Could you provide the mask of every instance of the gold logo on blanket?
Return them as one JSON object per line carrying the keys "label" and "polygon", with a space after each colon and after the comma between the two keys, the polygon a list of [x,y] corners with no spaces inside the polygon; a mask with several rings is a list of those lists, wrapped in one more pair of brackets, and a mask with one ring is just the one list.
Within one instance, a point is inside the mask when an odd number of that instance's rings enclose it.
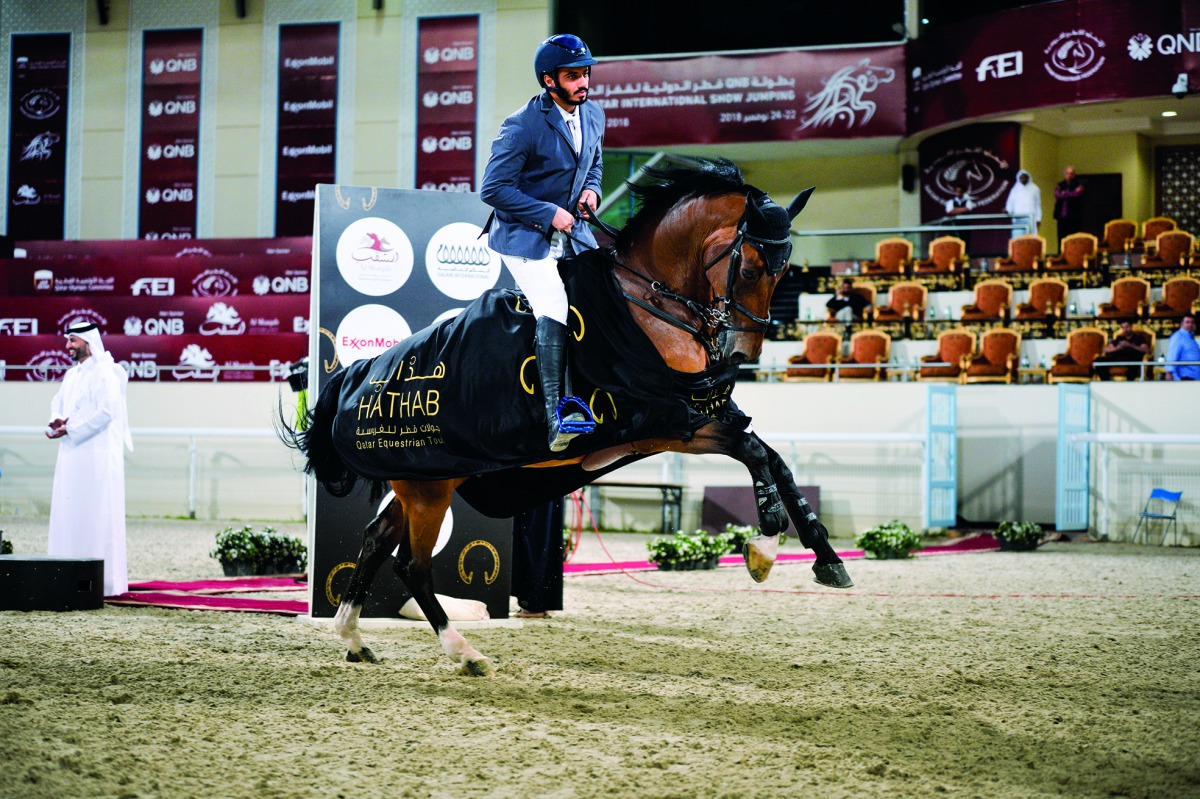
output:
{"label": "gold logo on blanket", "polygon": [[731,383],[723,383],[699,394],[694,392],[688,397],[687,404],[694,410],[702,414],[712,415],[724,408],[730,400],[733,387]]}
{"label": "gold logo on blanket", "polygon": [[597,425],[603,424],[605,420],[605,416],[601,409],[605,404],[611,411],[611,417],[615,420],[618,416],[615,400],[612,394],[606,390],[595,388],[588,402],[589,408]]}
{"label": "gold logo on blanket", "polygon": [[337,565],[329,572],[325,581],[325,596],[330,605],[337,606],[341,603],[341,594],[334,595],[332,585],[335,576],[341,571],[345,569],[353,569],[356,567],[354,562],[344,562]]}
{"label": "gold logo on blanket", "polygon": [[485,584],[490,586],[499,576],[500,566],[500,557],[498,552],[490,542],[477,539],[467,544],[460,552],[458,560],[458,571],[460,579],[468,586],[473,582],[474,572],[465,572],[465,559],[468,552],[475,547],[484,547],[491,553],[494,564],[493,569],[489,572],[484,573],[483,577]]}

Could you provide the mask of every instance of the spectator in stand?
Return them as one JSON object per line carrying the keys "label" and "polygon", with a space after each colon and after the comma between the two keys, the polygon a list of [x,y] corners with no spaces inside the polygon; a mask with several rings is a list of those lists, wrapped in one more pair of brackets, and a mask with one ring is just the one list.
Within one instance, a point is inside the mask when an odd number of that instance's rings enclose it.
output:
{"label": "spectator in stand", "polygon": [[1069,165],[1064,171],[1064,179],[1056,184],[1054,216],[1058,224],[1058,234],[1061,253],[1061,242],[1063,238],[1082,229],[1085,186],[1076,176],[1075,168]]}
{"label": "spectator in stand", "polygon": [[853,282],[849,279],[844,279],[839,289],[826,305],[831,315],[837,320],[843,322],[848,326],[854,321],[862,321],[863,312],[869,304],[868,300],[859,293],[853,290]]}
{"label": "spectator in stand", "polygon": [[[1119,330],[1105,347],[1104,352],[1094,360],[1096,370],[1100,380],[1111,380],[1113,368],[1105,364],[1116,362],[1140,361],[1151,352],[1150,335],[1132,329],[1133,319],[1124,318],[1119,321]],[[1120,367],[1128,373],[1137,367]]]}
{"label": "spectator in stand", "polygon": [[[1031,217],[1034,224],[1034,233],[1039,231],[1042,218],[1042,209],[1040,189],[1032,180],[1030,175],[1027,171],[1022,169],[1017,172],[1017,179],[1009,193],[1005,206],[1005,213],[1017,217]],[[1012,236],[1023,235],[1022,231],[1013,229]],[[1018,219],[1014,222],[1023,222],[1025,219]]]}
{"label": "spectator in stand", "polygon": [[1190,313],[1182,318],[1180,327],[1169,339],[1165,358],[1168,363],[1165,369],[1168,380],[1200,380],[1200,365],[1171,365],[1175,362],[1185,361],[1200,362],[1200,346],[1195,339],[1195,315]]}

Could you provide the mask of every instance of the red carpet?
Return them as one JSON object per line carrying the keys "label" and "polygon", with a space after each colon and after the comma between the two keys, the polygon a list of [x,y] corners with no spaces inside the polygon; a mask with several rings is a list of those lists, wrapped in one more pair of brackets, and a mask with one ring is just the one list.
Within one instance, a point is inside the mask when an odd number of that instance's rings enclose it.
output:
{"label": "red carpet", "polygon": [[[250,612],[295,616],[308,614],[307,600],[281,600],[226,596],[238,592],[307,591],[307,583],[297,576],[264,576],[227,578],[178,582],[150,581],[130,584],[130,592],[105,598],[105,602],[110,604],[200,610]],[[991,535],[980,534],[945,545],[926,547],[916,555],[920,557],[998,550],[999,545]],[[628,561],[618,563],[564,564],[564,575],[581,575],[656,570],[656,566],[648,561]],[[778,556],[777,563],[814,561],[815,556],[808,552],[795,554],[785,553]],[[743,567],[743,561],[739,554],[721,558],[721,567]],[[849,550],[837,553],[844,561],[865,558],[862,550]]]}

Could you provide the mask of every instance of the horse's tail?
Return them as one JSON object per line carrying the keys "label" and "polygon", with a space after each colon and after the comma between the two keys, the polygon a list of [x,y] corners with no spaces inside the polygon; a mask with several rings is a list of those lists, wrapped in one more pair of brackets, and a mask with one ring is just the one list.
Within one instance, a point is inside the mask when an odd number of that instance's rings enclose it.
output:
{"label": "horse's tail", "polygon": [[277,432],[285,445],[298,451],[306,457],[304,472],[314,476],[332,496],[341,497],[349,495],[360,478],[345,463],[337,454],[333,439],[333,423],[347,370],[343,369],[332,376],[320,393],[315,408],[306,411],[302,421],[295,430],[287,421],[281,405],[276,423]]}

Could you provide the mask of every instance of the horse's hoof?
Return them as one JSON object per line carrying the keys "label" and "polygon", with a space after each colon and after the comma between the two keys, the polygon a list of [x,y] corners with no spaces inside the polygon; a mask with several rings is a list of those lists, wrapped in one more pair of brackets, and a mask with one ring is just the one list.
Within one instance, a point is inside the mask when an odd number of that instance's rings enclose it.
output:
{"label": "horse's hoof", "polygon": [[760,583],[767,579],[775,561],[778,548],[778,537],[754,536],[746,541],[743,547],[743,557],[749,573],[754,581]]}
{"label": "horse's hoof", "polygon": [[379,660],[369,648],[364,646],[357,654],[352,650],[347,650],[346,661],[354,663],[362,662],[376,664],[380,662]]}
{"label": "horse's hoof", "polygon": [[462,665],[461,671],[464,675],[480,677],[491,677],[495,676],[495,668],[489,659],[485,657],[479,657],[481,658],[468,660]]}
{"label": "horse's hoof", "polygon": [[854,585],[842,563],[835,563],[831,564],[814,564],[813,569],[815,576],[813,581],[825,586],[837,588],[850,588]]}

